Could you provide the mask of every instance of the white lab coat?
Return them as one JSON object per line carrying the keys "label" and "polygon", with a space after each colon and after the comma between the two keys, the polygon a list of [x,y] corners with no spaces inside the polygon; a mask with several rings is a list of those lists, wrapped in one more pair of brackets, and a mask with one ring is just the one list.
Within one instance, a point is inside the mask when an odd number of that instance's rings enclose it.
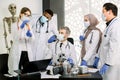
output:
{"label": "white lab coat", "polygon": [[[88,65],[93,65],[96,54],[96,51],[98,47],[98,43],[100,38],[100,32],[97,30],[92,30],[88,36],[85,41],[85,47],[86,53],[84,57],[83,58],[86,62],[87,60]],[[91,43],[89,42],[92,41]]]}
{"label": "white lab coat", "polygon": [[59,54],[63,53],[64,54],[65,54],[66,59],[71,58],[72,59],[74,64],[76,65],[77,57],[76,58],[76,53],[74,45],[70,43],[70,42],[66,40],[67,41],[64,41],[61,48],[60,47],[60,43],[62,42],[58,41],[57,43],[57,41],[53,43],[51,43],[50,51],[51,50],[52,50],[51,53],[50,53],[45,57],[53,58],[52,62],[53,60],[53,63],[56,63],[57,60],[55,59],[58,59]]}
{"label": "white lab coat", "polygon": [[[33,27],[35,36],[35,43],[34,41],[32,48],[33,46],[34,60],[40,60],[45,59],[45,56],[49,53],[46,53],[46,52],[48,48],[48,39],[53,35],[58,35],[57,25],[56,27],[53,23],[52,25],[49,21],[48,33],[46,33],[47,29],[47,22],[42,26],[40,27],[39,21],[37,24],[37,28],[36,26]],[[40,31],[40,33],[37,32]]]}
{"label": "white lab coat", "polygon": [[[109,25],[105,30],[103,35],[102,40],[101,46],[99,52],[100,61],[99,64],[100,65],[99,68],[101,68],[105,63],[110,65],[110,67],[107,71],[103,76],[103,80],[120,80],[120,75],[119,77],[120,73],[120,60],[119,62],[120,56],[120,19],[118,18],[114,18]],[[106,35],[106,37],[103,36]],[[107,30],[107,34],[106,32]]]}
{"label": "white lab coat", "polygon": [[[18,28],[17,23],[14,23],[11,28],[13,43],[13,44],[11,48],[8,60],[8,66],[9,72],[8,70],[9,73],[14,75],[14,70],[18,70],[18,66],[21,54],[21,51],[28,51],[28,57],[30,61],[33,61],[33,56],[31,48],[31,45],[34,39],[34,37],[33,33],[32,33],[32,37],[27,37],[26,34],[27,30],[28,30],[26,25],[23,29],[19,29],[18,31]],[[21,20],[19,23],[19,27],[22,23],[22,22]],[[32,32],[32,30],[30,31]]]}

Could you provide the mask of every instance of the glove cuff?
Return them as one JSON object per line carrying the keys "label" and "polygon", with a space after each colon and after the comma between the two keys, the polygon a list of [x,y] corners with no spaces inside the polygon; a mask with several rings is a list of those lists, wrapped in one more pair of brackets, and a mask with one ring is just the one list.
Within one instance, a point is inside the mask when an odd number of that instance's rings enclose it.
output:
{"label": "glove cuff", "polygon": [[110,65],[105,63],[105,65],[110,66]]}
{"label": "glove cuff", "polygon": [[84,41],[85,39],[85,37],[81,35],[80,34],[80,38],[79,36],[80,41]]}
{"label": "glove cuff", "polygon": [[87,62],[84,60],[82,60],[81,65],[82,67],[83,65],[87,66]]}

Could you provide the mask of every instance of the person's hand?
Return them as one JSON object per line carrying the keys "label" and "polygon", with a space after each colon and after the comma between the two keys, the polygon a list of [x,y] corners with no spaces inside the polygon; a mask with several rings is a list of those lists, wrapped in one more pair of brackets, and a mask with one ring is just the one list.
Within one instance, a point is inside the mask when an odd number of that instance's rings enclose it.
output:
{"label": "person's hand", "polygon": [[108,69],[110,65],[106,64],[104,64],[100,70],[99,72],[101,75],[105,74],[105,73]]}
{"label": "person's hand", "polygon": [[48,43],[51,43],[56,41],[57,39],[56,35],[51,36],[48,40]]}
{"label": "person's hand", "polygon": [[32,37],[32,34],[30,30],[28,30],[26,34],[28,38],[29,37]]}
{"label": "person's hand", "polygon": [[84,60],[82,60],[81,65],[82,66],[87,66],[87,62]]}
{"label": "person's hand", "polygon": [[28,20],[24,20],[20,26],[21,29],[23,29],[25,25],[30,21]]}
{"label": "person's hand", "polygon": [[97,68],[98,66],[99,58],[97,57],[95,57],[95,60],[93,64],[93,68]]}
{"label": "person's hand", "polygon": [[81,35],[80,34],[80,38],[79,36],[80,41],[84,41],[85,39],[85,37]]}
{"label": "person's hand", "polygon": [[70,58],[67,59],[67,60],[70,64],[72,67],[74,65],[73,60]]}

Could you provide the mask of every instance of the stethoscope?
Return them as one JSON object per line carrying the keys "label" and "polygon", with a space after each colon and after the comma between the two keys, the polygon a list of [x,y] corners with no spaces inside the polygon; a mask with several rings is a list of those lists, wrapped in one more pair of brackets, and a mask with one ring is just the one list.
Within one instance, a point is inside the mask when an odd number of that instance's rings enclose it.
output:
{"label": "stethoscope", "polygon": [[92,43],[93,33],[93,31],[89,42],[91,44]]}
{"label": "stethoscope", "polygon": [[[57,54],[57,45],[59,41],[58,39],[55,45],[55,54]],[[65,49],[69,48],[70,50],[70,46],[68,40],[67,42],[67,46],[66,44]],[[61,53],[62,51],[61,47],[62,47],[61,45],[60,47]]]}
{"label": "stethoscope", "polygon": [[[41,17],[37,20],[36,25],[36,32],[39,33],[40,33],[40,28],[44,26],[44,23],[41,23],[40,18],[41,20]],[[48,33],[49,23],[49,21],[47,21],[47,26],[46,33]],[[39,27],[39,32],[37,29]],[[39,23],[41,25],[38,26]]]}
{"label": "stethoscope", "polygon": [[112,21],[109,25],[108,25],[104,35],[104,37],[107,37],[107,34],[110,27],[113,23],[114,22],[118,19],[117,18],[113,20]]}
{"label": "stethoscope", "polygon": [[[92,43],[93,33],[92,31],[91,37],[89,43],[91,44]],[[84,34],[85,37],[85,33],[88,31],[85,31]]]}

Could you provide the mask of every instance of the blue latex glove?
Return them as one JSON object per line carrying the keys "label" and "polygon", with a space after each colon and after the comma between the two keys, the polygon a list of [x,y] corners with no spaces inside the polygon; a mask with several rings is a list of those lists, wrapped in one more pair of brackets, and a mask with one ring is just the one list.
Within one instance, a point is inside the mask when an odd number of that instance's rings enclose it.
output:
{"label": "blue latex glove", "polygon": [[97,68],[99,60],[99,58],[97,57],[95,57],[95,60],[93,64],[93,68]]}
{"label": "blue latex glove", "polygon": [[23,29],[26,24],[27,22],[28,24],[29,20],[24,20],[20,26],[21,29]]}
{"label": "blue latex glove", "polygon": [[51,43],[57,40],[57,39],[56,35],[51,36],[48,40],[48,43]]}
{"label": "blue latex glove", "polygon": [[26,34],[28,38],[29,37],[32,37],[32,34],[30,30],[28,30]]}
{"label": "blue latex glove", "polygon": [[74,65],[73,60],[70,58],[67,59],[67,60],[71,65],[72,67]]}
{"label": "blue latex glove", "polygon": [[80,36],[79,38],[81,42],[82,41],[85,40],[85,37],[81,35]]}
{"label": "blue latex glove", "polygon": [[87,66],[87,62],[84,60],[82,60],[81,65],[82,66]]}
{"label": "blue latex glove", "polygon": [[108,64],[104,64],[102,68],[101,68],[99,72],[101,75],[106,74],[104,73],[108,70],[109,66]]}

